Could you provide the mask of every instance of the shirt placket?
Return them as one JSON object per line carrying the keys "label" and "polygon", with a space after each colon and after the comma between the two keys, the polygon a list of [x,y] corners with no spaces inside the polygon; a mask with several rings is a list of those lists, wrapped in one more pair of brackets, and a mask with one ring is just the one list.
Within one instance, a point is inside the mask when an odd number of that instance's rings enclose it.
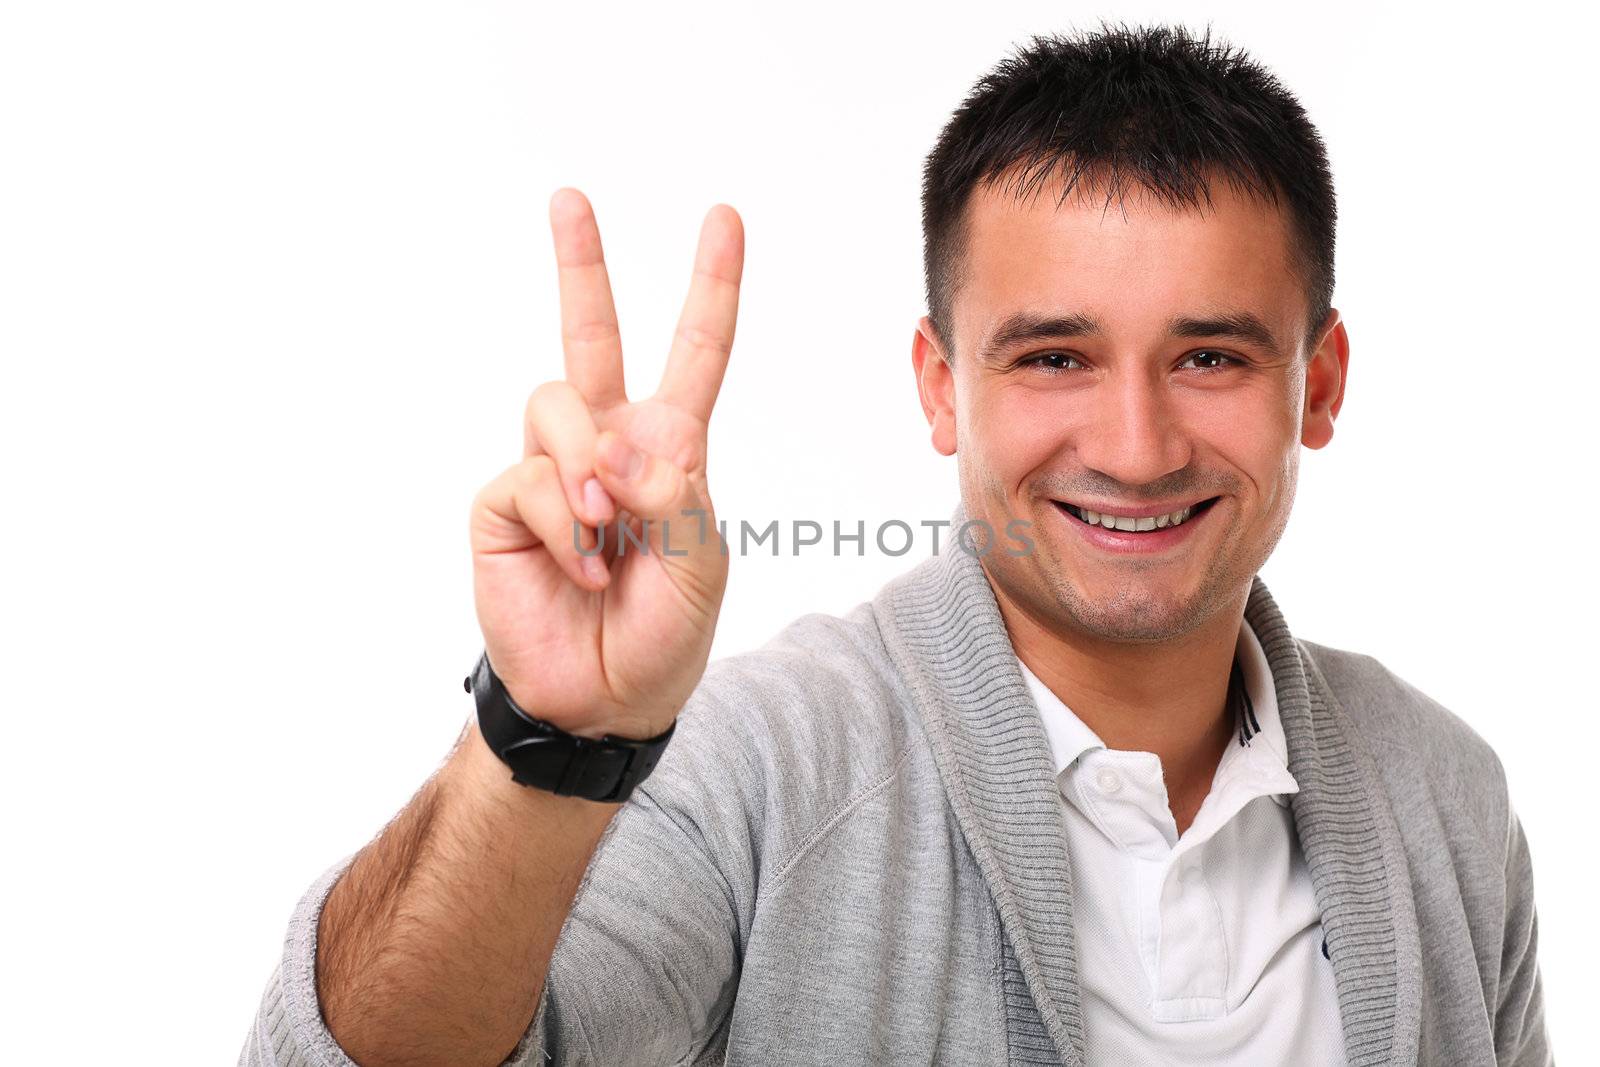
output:
{"label": "shirt placket", "polygon": [[1150,991],[1152,1017],[1165,1022],[1219,1017],[1225,1014],[1229,957],[1222,912],[1205,875],[1202,846],[1260,791],[1250,749],[1227,752],[1220,763],[1211,790],[1195,820],[1181,839],[1177,835],[1158,758],[1149,753],[1099,749],[1084,753],[1074,779],[1082,809],[1124,855],[1131,876],[1139,953]]}

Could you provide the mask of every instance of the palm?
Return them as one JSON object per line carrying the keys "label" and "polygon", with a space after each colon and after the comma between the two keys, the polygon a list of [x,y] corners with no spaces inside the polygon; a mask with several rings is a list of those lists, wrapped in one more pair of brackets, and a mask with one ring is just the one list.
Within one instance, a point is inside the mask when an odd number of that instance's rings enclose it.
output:
{"label": "palm", "polygon": [[[653,551],[640,552],[632,541],[618,553],[616,520],[604,530],[611,579],[603,589],[586,589],[574,581],[548,544],[500,516],[475,513],[473,527],[474,583],[478,615],[492,663],[524,706],[557,724],[601,725],[638,737],[664,729],[703,672],[727,575],[727,558],[720,549],[705,475],[707,422],[731,345],[743,238],[732,210],[714,209],[703,231],[695,273],[661,389],[647,399],[630,403],[623,394],[621,353],[596,229],[586,203],[564,216],[552,211],[561,276],[567,379],[586,400],[596,431],[614,431],[643,453],[668,461],[684,472],[693,505],[706,511],[705,519],[669,517],[671,547],[688,555],[661,555],[659,521],[649,524]],[[531,420],[526,453],[533,456],[544,450]],[[642,524],[625,509],[617,516],[638,532]]]}

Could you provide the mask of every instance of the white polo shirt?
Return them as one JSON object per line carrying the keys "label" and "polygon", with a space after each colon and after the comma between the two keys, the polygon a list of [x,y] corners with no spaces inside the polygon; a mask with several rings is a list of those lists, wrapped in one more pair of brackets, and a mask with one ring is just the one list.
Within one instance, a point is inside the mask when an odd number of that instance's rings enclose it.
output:
{"label": "white polo shirt", "polygon": [[1324,954],[1320,916],[1286,796],[1300,789],[1287,768],[1286,747],[1268,661],[1248,623],[1242,623],[1236,654],[1251,705],[1216,771],[1209,795],[1180,839],[1171,814],[1159,758],[1154,753],[1110,749],[1023,664],[1022,669],[1044,720],[1064,801],[1088,1064],[1175,1063],[1256,1067],[1263,1064],[1342,1065],[1346,1062],[1331,963]]}

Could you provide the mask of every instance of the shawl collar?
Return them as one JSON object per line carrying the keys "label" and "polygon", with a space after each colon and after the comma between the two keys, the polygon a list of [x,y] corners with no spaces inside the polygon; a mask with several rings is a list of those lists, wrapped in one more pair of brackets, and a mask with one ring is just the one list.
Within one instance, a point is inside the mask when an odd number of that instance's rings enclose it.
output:
{"label": "shawl collar", "polygon": [[[886,585],[874,600],[886,646],[913,693],[950,805],[997,908],[1002,935],[1002,982],[1012,1063],[1084,1065],[1084,1037],[1065,823],[1043,722],[1023,677],[984,570],[976,556],[952,544]],[[1334,971],[1348,1061],[1353,1066],[1416,1063],[1421,959],[1409,875],[1392,811],[1370,755],[1302,644],[1293,637],[1265,585],[1255,577],[1245,613],[1271,665],[1293,777],[1301,784],[1290,803],[1318,902]],[[966,519],[959,505],[952,516],[952,535]]]}

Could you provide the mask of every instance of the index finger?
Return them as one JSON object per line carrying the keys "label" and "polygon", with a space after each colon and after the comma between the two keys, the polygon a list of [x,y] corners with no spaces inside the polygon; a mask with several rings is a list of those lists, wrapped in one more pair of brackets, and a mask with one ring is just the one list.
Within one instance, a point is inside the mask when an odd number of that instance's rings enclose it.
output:
{"label": "index finger", "polygon": [[744,237],[741,217],[730,205],[713,205],[703,223],[689,290],[676,331],[657,397],[707,421],[722,382],[733,342],[744,253]]}
{"label": "index finger", "polygon": [[597,223],[587,198],[575,188],[558,189],[550,201],[550,217],[558,266],[562,336],[566,377],[594,408],[607,408],[626,402],[620,335]]}

